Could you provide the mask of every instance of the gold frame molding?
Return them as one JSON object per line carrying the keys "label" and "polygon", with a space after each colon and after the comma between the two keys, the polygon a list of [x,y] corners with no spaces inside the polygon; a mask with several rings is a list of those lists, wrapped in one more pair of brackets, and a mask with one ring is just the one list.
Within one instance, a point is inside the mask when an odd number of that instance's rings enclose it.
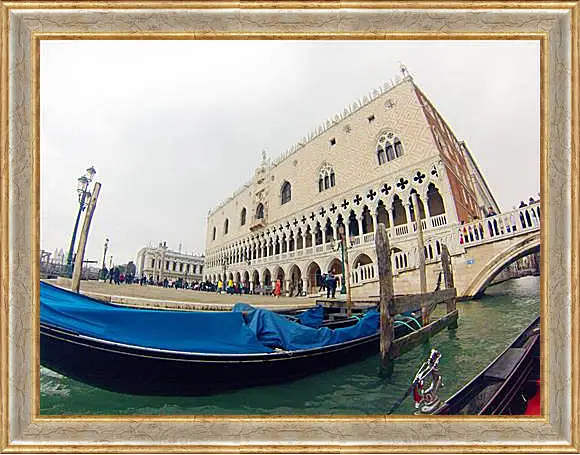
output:
{"label": "gold frame molding", "polygon": [[[1,2],[1,36],[0,189],[0,453],[76,452],[120,452],[125,453],[190,452],[406,452],[510,452],[575,453],[579,451],[580,331],[579,315],[580,233],[578,229],[580,204],[580,125],[579,67],[580,2],[439,1],[337,2],[261,2],[227,1],[57,2]],[[556,386],[570,396],[553,405],[547,392],[542,395],[542,417],[526,417],[302,416],[121,416],[39,416],[39,376],[38,319],[40,224],[39,209],[40,41],[56,39],[392,39],[540,40],[541,46],[541,134],[541,197],[544,204],[541,238],[543,271],[541,281],[542,311],[542,391],[554,390],[555,384],[548,382],[549,367],[566,360],[570,376]],[[453,15],[461,17],[462,10],[527,14],[530,10],[543,24],[535,30],[501,31],[383,31],[336,30],[312,32],[313,13],[334,15],[346,20],[353,14],[380,16],[389,11]],[[206,12],[217,18],[224,11],[250,15],[264,13],[266,32],[253,30],[145,31],[139,33],[114,30],[114,22],[99,31],[88,31],[79,13],[99,14],[99,10],[146,12],[171,15],[183,10],[195,10],[202,18]],[[388,425],[397,431],[417,424],[440,429],[426,438],[417,431],[417,442],[403,444],[387,432],[384,439],[369,437],[369,427],[385,431]],[[74,30],[55,30],[29,18],[50,13],[76,15],[80,25]],[[185,435],[192,426],[202,431],[216,427],[243,434],[225,441],[200,440],[192,443]],[[551,318],[568,318],[570,339],[549,349],[556,330],[547,343]],[[479,431],[490,431],[492,440],[463,442],[456,427],[471,427]],[[277,24],[290,14],[303,15],[306,21],[301,32],[290,32]],[[538,431],[540,436],[528,442],[501,436],[510,432],[509,423],[515,424],[520,432]],[[564,207],[569,208],[569,224],[556,229],[555,220],[546,218]],[[553,298],[555,278],[567,277],[567,292]],[[29,66],[10,60],[28,45]],[[562,57],[554,38],[569,40],[569,55]],[[121,429],[117,439],[102,441],[110,425]],[[32,374],[21,388],[15,383],[21,369]],[[570,63],[564,74],[555,67],[557,57]],[[355,438],[343,437],[336,426],[343,425]],[[25,283],[15,266],[30,272]],[[25,333],[17,333],[15,317],[19,317]],[[554,91],[570,95],[566,102],[556,98]],[[553,170],[555,164],[566,167],[562,176]],[[153,440],[142,427],[163,436]],[[562,21],[569,26],[569,35],[562,31]],[[559,192],[549,190],[557,185],[567,187]],[[24,171],[16,162],[25,156]],[[320,432],[309,432],[308,426],[320,427]],[[14,136],[26,143],[14,146]],[[568,162],[555,163],[569,153]],[[319,438],[330,431],[331,435],[327,441]],[[292,431],[284,435],[283,428],[290,426]],[[568,116],[563,120],[556,117],[563,112]],[[368,443],[357,442],[367,437]]]}

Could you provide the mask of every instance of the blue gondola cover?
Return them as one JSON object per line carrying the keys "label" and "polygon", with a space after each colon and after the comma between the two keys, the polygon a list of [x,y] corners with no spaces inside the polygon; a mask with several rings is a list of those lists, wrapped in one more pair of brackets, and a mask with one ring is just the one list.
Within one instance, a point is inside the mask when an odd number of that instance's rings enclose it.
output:
{"label": "blue gondola cover", "polygon": [[324,327],[316,329],[293,322],[281,315],[268,310],[255,308],[245,304],[238,304],[233,312],[204,312],[138,309],[112,305],[41,282],[40,287],[40,313],[41,323],[83,335],[109,341],[150,348],[189,352],[219,354],[243,354],[271,352],[275,348],[291,351],[315,348],[341,343],[376,334],[379,326],[379,312],[370,311],[354,326],[334,330]]}

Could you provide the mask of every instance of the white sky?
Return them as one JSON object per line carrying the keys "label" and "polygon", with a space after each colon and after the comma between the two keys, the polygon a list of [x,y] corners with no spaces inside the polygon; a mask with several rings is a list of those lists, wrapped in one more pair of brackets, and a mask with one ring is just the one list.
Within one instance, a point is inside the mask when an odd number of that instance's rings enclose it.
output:
{"label": "white sky", "polygon": [[62,247],[67,253],[78,207],[76,181],[91,164],[95,167],[102,186],[90,233],[85,259],[102,261],[104,238],[110,238],[108,255],[118,264],[134,260],[139,249],[150,242],[167,241],[169,247],[199,254],[205,250],[206,213],[251,177],[264,149],[275,158],[312,129],[399,73],[399,61],[407,66],[414,79],[446,119],[459,138],[465,140],[481,168],[500,206],[505,210],[539,192],[539,46],[537,42],[510,41],[189,41],[43,41],[41,45],[41,248],[51,252]]}

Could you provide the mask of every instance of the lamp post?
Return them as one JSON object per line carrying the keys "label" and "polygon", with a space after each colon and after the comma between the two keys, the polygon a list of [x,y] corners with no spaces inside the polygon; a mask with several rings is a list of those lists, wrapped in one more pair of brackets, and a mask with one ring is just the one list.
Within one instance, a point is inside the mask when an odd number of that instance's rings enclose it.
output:
{"label": "lamp post", "polygon": [[86,170],[85,174],[78,179],[78,183],[77,190],[79,202],[79,208],[76,219],[70,246],[67,258],[67,267],[69,276],[72,276],[72,271],[73,251],[77,232],[81,214],[87,206],[87,199],[90,198],[91,194],[89,190],[89,186],[95,176],[96,172],[93,166],[92,166]]}
{"label": "lamp post", "polygon": [[102,270],[103,278],[105,281],[106,277],[105,270],[106,266],[105,261],[106,263],[106,255],[108,247],[109,239],[107,238],[106,237],[104,247],[104,251],[102,265]]}
{"label": "lamp post", "polygon": [[347,313],[346,315],[350,317],[352,313],[352,303],[350,283],[350,269],[349,265],[348,256],[347,244],[344,225],[339,225],[339,233],[341,241],[341,245],[343,266],[343,282],[341,288],[341,294],[347,293],[346,299]]}

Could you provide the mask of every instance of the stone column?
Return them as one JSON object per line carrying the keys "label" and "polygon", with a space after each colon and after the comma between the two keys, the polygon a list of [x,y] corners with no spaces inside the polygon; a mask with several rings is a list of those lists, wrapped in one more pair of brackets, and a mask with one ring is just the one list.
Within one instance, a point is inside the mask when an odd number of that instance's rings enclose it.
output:
{"label": "stone column", "polygon": [[394,227],[394,221],[392,211],[388,209],[386,209],[387,214],[389,222],[389,226],[388,230],[392,230]]}
{"label": "stone column", "polygon": [[373,226],[371,231],[369,232],[375,232],[376,230],[377,219],[376,215],[373,211],[369,209],[369,212],[372,223]]}
{"label": "stone column", "polygon": [[289,292],[290,288],[291,279],[286,279],[284,285],[286,286],[281,290],[284,292]]}
{"label": "stone column", "polygon": [[411,205],[407,203],[408,204],[404,204],[405,209],[407,218],[407,222],[409,233],[414,233],[412,225],[411,213],[410,209]]}
{"label": "stone column", "polygon": [[359,231],[359,236],[362,236],[363,234],[363,224],[362,215],[361,213],[358,217],[357,215],[357,219]]}

